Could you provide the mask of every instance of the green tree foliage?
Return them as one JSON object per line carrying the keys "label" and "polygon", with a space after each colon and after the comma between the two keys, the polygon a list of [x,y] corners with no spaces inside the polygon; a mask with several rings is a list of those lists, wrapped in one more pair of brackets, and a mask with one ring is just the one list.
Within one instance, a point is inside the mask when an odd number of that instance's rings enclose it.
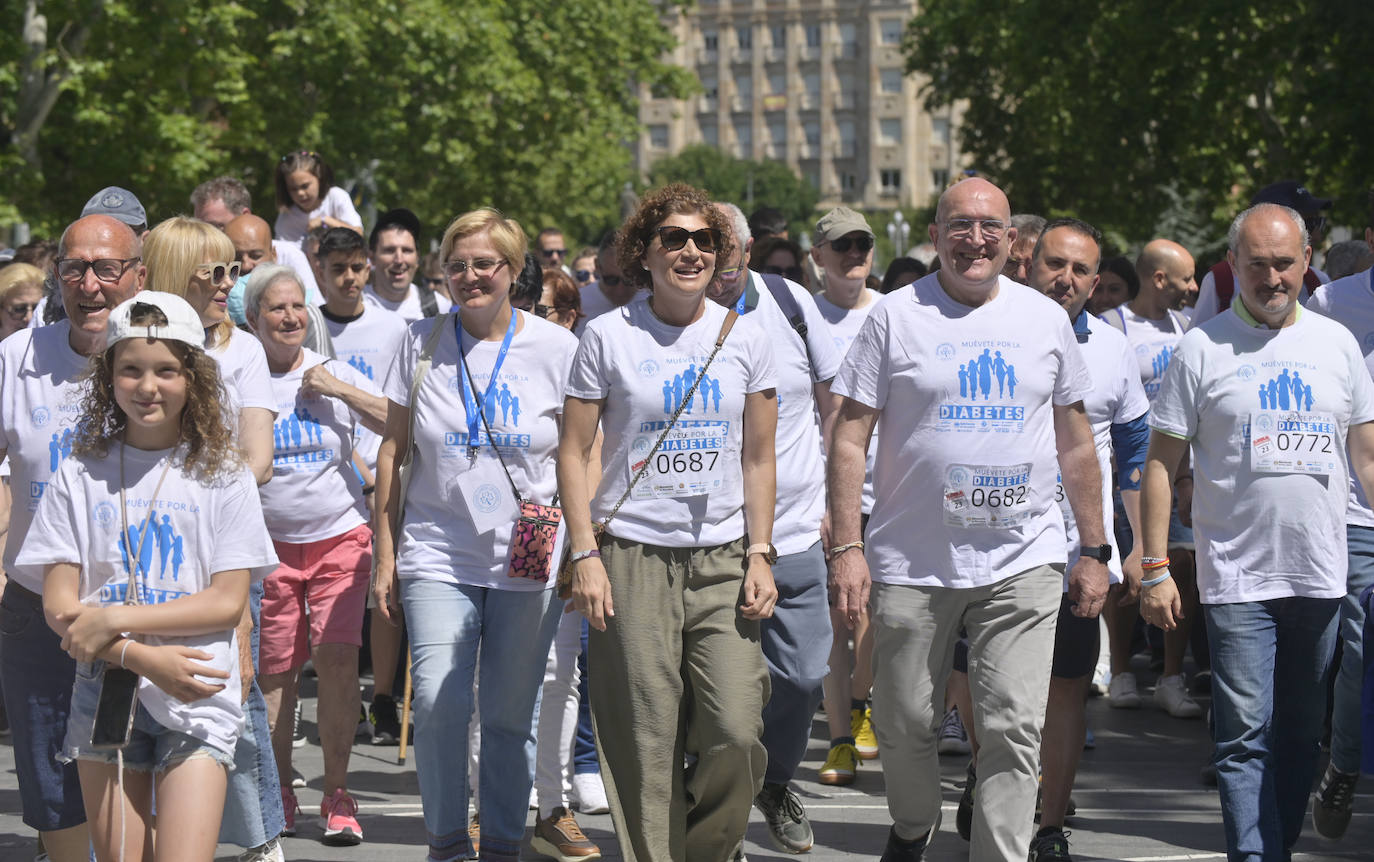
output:
{"label": "green tree foliage", "polygon": [[784,163],[770,160],[752,161],[739,159],[708,145],[699,144],[686,147],[676,155],[660,159],[654,163],[649,172],[650,183],[655,186],[676,181],[686,182],[706,190],[716,199],[736,203],[747,214],[757,207],[769,205],[780,210],[790,223],[811,221],[819,195],[812,185],[792,172]]}
{"label": "green tree foliage", "polygon": [[[555,222],[575,236],[591,236],[617,218],[617,192],[634,175],[625,141],[638,135],[636,83],[683,95],[690,86],[689,76],[659,60],[673,44],[654,0],[335,0],[26,0],[26,27],[0,31],[0,125],[8,145],[0,154],[0,219],[23,217],[49,233],[72,219],[89,195],[105,184],[125,185],[138,193],[154,220],[189,209],[188,194],[199,182],[224,172],[242,177],[253,191],[255,210],[270,220],[275,211],[272,176],[281,154],[302,148],[320,151],[341,179],[369,175],[380,206],[410,206],[435,236],[456,213],[480,205],[497,205],[533,231]],[[42,98],[23,99],[25,92],[53,97],[50,112],[41,116]]]}
{"label": "green tree foliage", "polygon": [[932,106],[967,100],[961,142],[977,168],[989,173],[1007,189],[1015,211],[1079,215],[1125,237],[1145,237],[1160,226],[1182,198],[1216,231],[1257,189],[1280,179],[1300,179],[1321,195],[1339,197],[1337,217],[1363,225],[1362,202],[1374,157],[1368,96],[1374,83],[1370,33],[1374,31],[1374,5],[1364,0],[1189,0],[1123,0],[1062,4],[1017,0],[927,0],[910,23],[905,42],[909,70],[928,76],[927,100]]}

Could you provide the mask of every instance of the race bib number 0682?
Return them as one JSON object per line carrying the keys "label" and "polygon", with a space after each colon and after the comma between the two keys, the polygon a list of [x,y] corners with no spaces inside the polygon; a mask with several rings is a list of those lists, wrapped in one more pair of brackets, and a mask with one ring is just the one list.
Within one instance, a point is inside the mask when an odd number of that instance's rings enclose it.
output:
{"label": "race bib number 0682", "polygon": [[1031,516],[1033,503],[1030,483],[1031,463],[998,466],[986,465],[953,464],[948,467],[943,492],[943,505],[944,523],[949,526],[1007,528],[1024,523]]}

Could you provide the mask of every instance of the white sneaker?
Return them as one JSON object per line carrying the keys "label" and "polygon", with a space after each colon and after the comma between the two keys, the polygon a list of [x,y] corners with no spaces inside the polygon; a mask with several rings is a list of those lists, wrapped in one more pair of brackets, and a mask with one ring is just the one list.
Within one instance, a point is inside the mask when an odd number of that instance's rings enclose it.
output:
{"label": "white sneaker", "polygon": [[604,814],[609,812],[609,805],[601,775],[597,773],[575,773],[572,782],[572,798],[573,804],[580,812],[590,814]]}
{"label": "white sneaker", "polygon": [[274,838],[263,845],[246,850],[236,858],[236,862],[285,862],[285,857],[279,838]]}
{"label": "white sneaker", "polygon": [[1155,704],[1174,717],[1189,719],[1202,717],[1204,712],[1201,706],[1187,694],[1184,675],[1178,674],[1172,676],[1162,677],[1158,680],[1153,697]]}
{"label": "white sneaker", "polygon": [[1093,677],[1090,686],[1090,693],[1098,696],[1105,695],[1109,693],[1112,676],[1109,664],[1100,662],[1095,668]]}
{"label": "white sneaker", "polygon": [[1111,707],[1122,709],[1139,709],[1142,703],[1137,687],[1137,680],[1132,672],[1128,671],[1112,677],[1109,686],[1108,700]]}

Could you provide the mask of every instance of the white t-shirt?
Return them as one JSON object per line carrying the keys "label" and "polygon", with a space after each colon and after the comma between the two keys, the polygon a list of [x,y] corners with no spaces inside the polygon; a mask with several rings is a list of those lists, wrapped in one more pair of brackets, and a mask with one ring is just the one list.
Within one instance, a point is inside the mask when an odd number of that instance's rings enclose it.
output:
{"label": "white t-shirt", "polygon": [[[1348,466],[1345,454],[1347,426],[1374,420],[1374,386],[1356,341],[1341,324],[1304,309],[1292,325],[1276,330],[1253,326],[1230,309],[1189,332],[1181,342],[1152,407],[1149,424],[1158,431],[1187,440],[1192,444],[1194,485],[1193,518],[1200,596],[1204,604],[1251,602],[1291,596],[1335,598],[1346,594],[1347,563],[1345,518],[1348,496]],[[1254,471],[1251,465],[1282,436],[1314,448],[1308,463],[1334,461],[1329,475]],[[1282,422],[1301,411],[1301,428],[1285,436]],[[1251,443],[1251,422],[1258,424]]]}
{"label": "white t-shirt", "polygon": [[[370,284],[364,287],[364,301],[399,315],[408,324],[425,318],[419,292],[425,289],[412,284],[405,299],[399,302],[387,299],[377,295]],[[433,293],[438,313],[442,314],[448,312],[452,307],[451,301],[437,293]]]}
{"label": "white t-shirt", "polygon": [[42,573],[32,576],[15,571],[14,564],[29,531],[30,523],[49,483],[64,459],[71,454],[74,429],[81,412],[81,386],[78,379],[88,366],[88,358],[75,352],[69,344],[70,322],[65,319],[54,324],[20,331],[0,343],[0,448],[5,448],[10,469],[11,511],[3,568],[23,586],[36,593],[42,593]]}
{"label": "white t-shirt", "polygon": [[276,413],[276,401],[273,394],[265,352],[260,342],[251,335],[232,327],[229,339],[219,341],[205,352],[219,363],[221,377],[230,401],[229,409],[231,422],[237,427],[238,413],[245,408],[263,408]]}
{"label": "white t-shirt", "polygon": [[[168,602],[208,589],[214,574],[247,568],[255,581],[262,578],[279,564],[264,524],[256,483],[246,468],[238,467],[208,482],[184,475],[174,462],[154,500],[153,493],[174,450],[145,451],[114,442],[106,458],[77,457],[65,460],[45,495],[15,566],[25,581],[41,580],[47,564],[62,562],[81,564],[79,595],[82,604],[104,606],[122,604],[127,592],[131,562],[142,560],[139,597],[144,605]],[[223,690],[209,697],[186,704],[161,691],[147,679],[140,680],[139,700],[158,723],[232,752],[241,726],[239,658],[234,628],[195,636],[139,636],[137,640],[152,645],[183,644],[213,655],[205,664],[230,673]],[[120,494],[120,449],[123,453],[129,535],[123,537]],[[146,541],[140,536],[146,525]]]}
{"label": "white t-shirt", "polygon": [[1038,292],[1001,276],[997,296],[975,309],[951,300],[933,273],[888,295],[868,317],[833,382],[831,391],[882,411],[874,480],[875,506],[868,526],[866,554],[875,582],[960,588],[984,586],[1038,566],[1066,563],[1064,519],[1056,503],[1057,455],[1053,408],[1082,401],[1091,391],[1092,382],[1066,315],[1059,305]]}
{"label": "white t-shirt", "polygon": [[583,317],[579,319],[575,329],[575,335],[581,336],[588,322],[616,308],[609,298],[603,292],[598,281],[579,288],[580,306]]}
{"label": "white t-shirt", "polygon": [[683,328],[662,323],[650,310],[648,293],[641,293],[625,306],[592,321],[582,336],[566,391],[569,396],[590,400],[606,399],[600,423],[604,434],[602,453],[603,478],[591,506],[593,519],[600,523],[626,490],[634,469],[642,462],[697,378],[702,377],[695,394],[682,413],[674,430],[677,442],[660,451],[654,461],[678,459],[682,468],[677,474],[684,482],[705,482],[710,488],[693,496],[646,498],[655,484],[647,473],[607,528],[611,534],[632,541],[667,547],[711,547],[735,541],[745,535],[743,478],[741,465],[745,395],[776,388],[772,346],[765,331],[747,315],[739,318],[706,374],[699,373],[713,349],[728,310],[708,300],[699,320]]}
{"label": "white t-shirt", "polygon": [[324,299],[316,281],[313,270],[305,253],[298,244],[278,239],[272,241],[277,263],[289,267],[297,274],[306,290],[307,303],[322,304]]}
{"label": "white t-shirt", "polygon": [[[1306,307],[1333,319],[1351,332],[1365,356],[1366,367],[1374,374],[1374,286],[1371,282],[1371,271],[1367,270],[1320,286],[1313,294]],[[1347,516],[1347,523],[1374,528],[1374,511],[1358,479],[1352,472],[1350,479],[1350,497]]]}
{"label": "white t-shirt", "polygon": [[806,289],[790,281],[784,281],[804,319],[810,354],[760,275],[749,270],[751,282],[758,295],[758,306],[748,313],[760,325],[774,346],[779,412],[775,443],[776,473],[776,505],[772,540],[780,555],[796,554],[808,549],[820,539],[819,528],[825,509],[825,462],[820,424],[814,394],[814,382],[831,380],[838,369],[841,355],[835,348],[824,321]]}
{"label": "white t-shirt", "polygon": [[277,239],[293,243],[300,247],[310,230],[311,219],[328,217],[336,219],[358,228],[362,228],[362,221],[347,192],[337,185],[331,187],[321,202],[319,207],[307,214],[294,204],[279,213],[275,221],[274,232]]}
{"label": "white t-shirt", "polygon": [[[847,353],[864,322],[883,297],[879,292],[864,287],[867,303],[861,307],[843,308],[830,301],[823,292],[813,295],[815,303],[827,325],[835,348],[842,359]],[[862,513],[871,514],[874,502],[873,489],[873,470],[877,449],[877,429],[871,436],[866,458],[866,474],[862,494]]]}
{"label": "white t-shirt", "polygon": [[[470,456],[468,416],[460,383],[459,349],[454,328],[461,329],[456,316],[424,319],[411,325],[408,336],[391,365],[383,388],[390,401],[413,409],[416,447],[398,546],[397,573],[401,579],[430,579],[509,590],[532,591],[553,587],[554,577],[545,582],[508,576],[508,554],[514,523],[478,533],[463,492],[464,475],[490,456],[491,444],[484,444],[476,461]],[[501,342],[477,341],[463,331],[463,345],[486,417],[514,483],[525,500],[549,505],[557,490],[555,459],[564,388],[577,341],[566,329],[519,311],[523,326],[514,336],[496,379],[499,385],[486,396]],[[445,326],[413,407],[410,393],[415,367],[427,336],[440,323]],[[474,416],[478,441],[488,438],[480,419]],[[498,465],[492,481],[507,482]]]}
{"label": "white t-shirt", "polygon": [[368,521],[361,488],[351,461],[356,417],[341,399],[301,391],[303,376],[308,369],[328,362],[326,370],[343,382],[380,397],[380,388],[347,364],[305,349],[301,365],[292,371],[270,376],[279,419],[274,424],[273,479],[261,489],[262,503],[271,536],[276,541],[295,543],[311,542],[338,536]]}
{"label": "white t-shirt", "polygon": [[[1128,342],[1120,332],[1092,315],[1085,315],[1089,338],[1078,345],[1092,380],[1092,390],[1084,399],[1085,411],[1091,426],[1102,480],[1102,507],[1104,532],[1113,552],[1107,567],[1113,584],[1123,581],[1119,549],[1113,528],[1112,474],[1112,425],[1132,422],[1148,413],[1149,404],[1137,372],[1137,361]],[[1081,544],[1076,522],[1061,483],[1056,495],[1064,516],[1068,545],[1066,588],[1068,572],[1078,560]]]}
{"label": "white t-shirt", "polygon": [[1147,397],[1153,400],[1178,342],[1188,327],[1187,320],[1178,312],[1170,309],[1161,320],[1152,320],[1138,314],[1124,304],[1106,312],[1104,318],[1109,324],[1123,333],[1130,344],[1139,370],[1139,376]]}
{"label": "white t-shirt", "polygon": [[[324,317],[337,357],[362,374],[378,388],[382,386],[387,370],[408,335],[408,323],[400,315],[374,303],[363,301],[363,311],[358,317],[347,321],[339,321],[324,313]],[[374,470],[381,436],[360,424],[356,428],[355,447],[369,467]]]}

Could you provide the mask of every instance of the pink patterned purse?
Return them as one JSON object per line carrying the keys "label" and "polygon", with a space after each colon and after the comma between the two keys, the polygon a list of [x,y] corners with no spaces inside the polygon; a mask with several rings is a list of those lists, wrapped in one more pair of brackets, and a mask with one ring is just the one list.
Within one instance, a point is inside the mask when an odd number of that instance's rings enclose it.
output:
{"label": "pink patterned purse", "polygon": [[520,500],[520,515],[516,522],[510,546],[509,576],[545,581],[550,577],[554,552],[563,515],[561,507],[544,505]]}

